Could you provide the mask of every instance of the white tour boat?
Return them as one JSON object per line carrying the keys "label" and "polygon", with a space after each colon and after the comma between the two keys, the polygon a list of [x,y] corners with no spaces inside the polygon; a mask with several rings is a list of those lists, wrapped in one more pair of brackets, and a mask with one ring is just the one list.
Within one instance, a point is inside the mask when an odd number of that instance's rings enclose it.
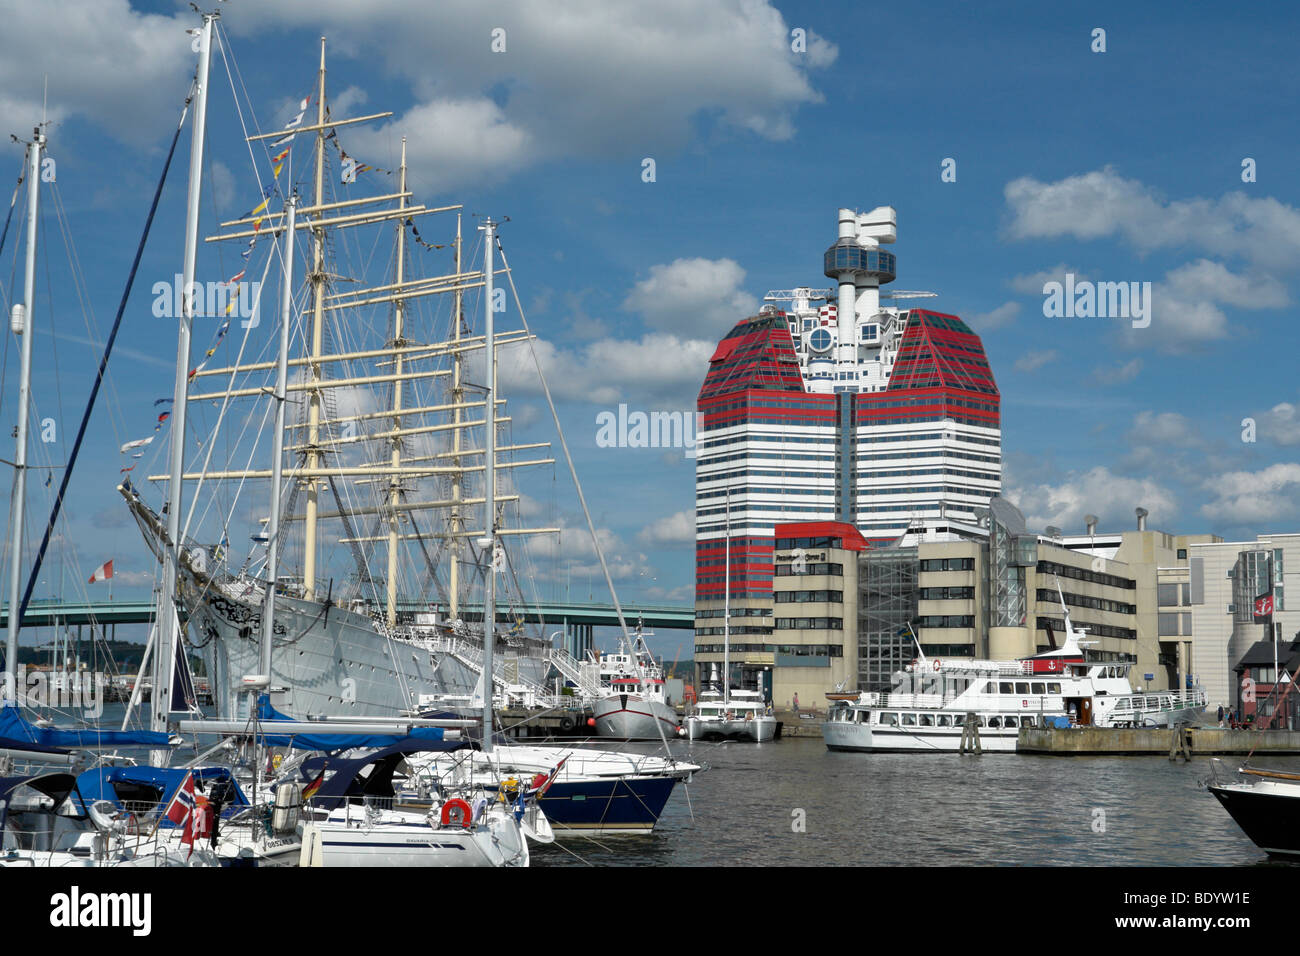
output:
{"label": "white tour boat", "polygon": [[1135,693],[1128,679],[1129,662],[1087,661],[1080,640],[1085,632],[1073,627],[1063,601],[1066,634],[1062,647],[1015,661],[919,658],[895,675],[890,693],[827,694],[832,703],[822,733],[830,751],[958,751],[968,714],[976,721],[982,751],[1015,752],[1020,729],[1025,726],[1178,727],[1202,715],[1208,702],[1203,689]]}
{"label": "white tour boat", "polygon": [[749,740],[760,743],[774,740],[776,732],[776,718],[770,714],[760,694],[754,691],[732,690],[725,694],[711,691],[701,695],[692,714],[686,720],[687,736],[692,740],[732,739]]}

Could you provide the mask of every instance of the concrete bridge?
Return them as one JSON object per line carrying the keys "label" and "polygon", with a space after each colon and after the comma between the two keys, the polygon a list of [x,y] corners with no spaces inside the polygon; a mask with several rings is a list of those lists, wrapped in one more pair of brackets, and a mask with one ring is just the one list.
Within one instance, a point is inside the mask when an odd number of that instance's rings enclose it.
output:
{"label": "concrete bridge", "polygon": [[[148,624],[154,620],[155,608],[152,601],[103,601],[90,602],[31,601],[24,616],[23,627],[49,626],[55,624],[74,625],[97,624],[107,626],[119,624]],[[544,602],[515,612],[498,608],[498,622],[505,624],[514,623],[520,616],[527,623],[561,626],[571,629],[589,629],[595,626],[617,626],[618,621],[611,603]],[[689,605],[655,605],[634,603],[622,605],[625,621],[633,628],[640,619],[647,629],[694,629],[694,610]],[[482,605],[470,604],[463,607],[461,616],[468,620],[482,620]],[[411,612],[431,609],[428,603],[406,601],[399,604],[401,611]],[[8,603],[0,611],[0,631],[8,628]]]}

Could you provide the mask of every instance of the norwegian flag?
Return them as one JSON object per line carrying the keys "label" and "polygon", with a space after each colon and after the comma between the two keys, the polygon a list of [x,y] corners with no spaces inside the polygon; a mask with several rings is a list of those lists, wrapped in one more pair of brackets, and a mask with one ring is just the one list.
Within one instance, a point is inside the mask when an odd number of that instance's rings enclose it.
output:
{"label": "norwegian flag", "polygon": [[1274,600],[1272,592],[1255,598],[1254,613],[1254,617],[1267,617],[1272,615],[1274,611]]}
{"label": "norwegian flag", "polygon": [[568,759],[567,754],[556,766],[547,777],[545,781],[538,791],[537,795],[539,798],[545,794],[557,777],[560,771]]}
{"label": "norwegian flag", "polygon": [[181,841],[182,845],[189,845],[190,849],[187,859],[192,855],[194,844],[204,838],[210,836],[212,829],[213,808],[205,797],[198,795],[195,799],[195,808],[189,815]]}
{"label": "norwegian flag", "polygon": [[165,818],[178,825],[187,823],[196,804],[193,774],[189,773],[171,800],[165,813]]}
{"label": "norwegian flag", "polygon": [[88,583],[94,583],[112,578],[113,574],[113,560],[110,559],[102,565],[96,568],[88,580]]}

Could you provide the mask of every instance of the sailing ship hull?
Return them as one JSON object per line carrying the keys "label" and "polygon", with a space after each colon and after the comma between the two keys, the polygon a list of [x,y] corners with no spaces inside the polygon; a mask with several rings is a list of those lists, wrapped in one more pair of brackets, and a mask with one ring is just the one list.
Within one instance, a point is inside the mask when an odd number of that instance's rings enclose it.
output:
{"label": "sailing ship hull", "polygon": [[771,741],[776,737],[776,717],[760,716],[748,720],[738,719],[721,719],[692,716],[686,720],[687,734],[690,740],[730,739],[751,741],[761,743]]}
{"label": "sailing ship hull", "polygon": [[592,707],[597,733],[600,737],[615,739],[646,739],[655,740],[680,736],[684,733],[679,724],[676,712],[660,701],[646,699],[636,694],[619,694],[598,699]]}
{"label": "sailing ship hull", "polygon": [[[341,608],[277,595],[275,637],[272,653],[272,686],[286,688],[278,704],[295,715],[360,716],[395,716],[414,711],[437,697],[472,697],[480,675],[472,663],[451,650],[436,650],[438,639],[412,640],[384,635],[369,616]],[[208,656],[214,696],[222,714],[237,714],[236,699],[241,678],[260,669],[258,643],[261,627],[261,592],[259,587],[243,600],[215,587],[204,594],[186,594],[194,641]],[[498,676],[517,666],[517,677],[541,685],[549,664],[543,657],[523,656],[499,659],[494,669]]]}
{"label": "sailing ship hull", "polygon": [[1300,808],[1300,783],[1275,781],[1256,781],[1248,784],[1209,785],[1209,789],[1241,829],[1252,842],[1271,856],[1295,859],[1300,857],[1300,833],[1295,824]]}

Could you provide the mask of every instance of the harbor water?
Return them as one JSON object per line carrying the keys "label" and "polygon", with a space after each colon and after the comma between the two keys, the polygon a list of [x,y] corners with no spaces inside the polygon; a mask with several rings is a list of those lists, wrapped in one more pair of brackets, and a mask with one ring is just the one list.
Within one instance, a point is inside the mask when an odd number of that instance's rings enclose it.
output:
{"label": "harbor water", "polygon": [[[762,745],[742,743],[696,744],[690,751],[712,767],[675,792],[652,836],[577,838],[533,850],[533,865],[674,866],[720,865],[865,866],[1251,866],[1267,860],[1200,784],[1211,771],[1208,757],[1176,764],[1163,757],[1046,757],[1009,754],[981,755],[831,753],[818,738],[793,738]],[[1267,766],[1300,771],[1300,757],[1269,758]],[[619,749],[655,751],[657,746],[626,744]],[[673,742],[674,753],[686,754],[687,746]]]}

